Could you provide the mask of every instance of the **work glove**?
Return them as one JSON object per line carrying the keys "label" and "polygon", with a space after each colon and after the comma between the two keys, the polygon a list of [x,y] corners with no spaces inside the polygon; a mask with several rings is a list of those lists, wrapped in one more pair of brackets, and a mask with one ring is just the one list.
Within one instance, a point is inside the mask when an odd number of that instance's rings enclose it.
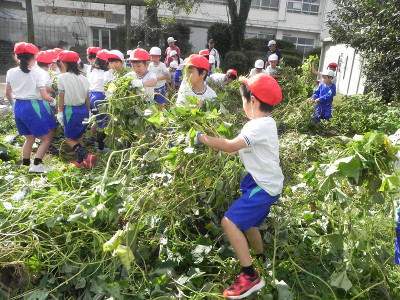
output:
{"label": "work glove", "polygon": [[63,112],[58,112],[57,115],[57,119],[60,125],[63,126],[64,126],[64,123]]}
{"label": "work glove", "polygon": [[137,88],[143,87],[143,81],[140,79],[133,79],[131,82],[132,87]]}
{"label": "work glove", "polygon": [[53,107],[54,107],[58,104],[57,103],[56,101],[53,97],[51,102],[49,102],[49,105]]}
{"label": "work glove", "polygon": [[196,135],[194,139],[194,144],[196,145],[198,145],[203,144],[199,141],[198,136],[199,134],[203,134],[202,133],[201,131],[196,131]]}

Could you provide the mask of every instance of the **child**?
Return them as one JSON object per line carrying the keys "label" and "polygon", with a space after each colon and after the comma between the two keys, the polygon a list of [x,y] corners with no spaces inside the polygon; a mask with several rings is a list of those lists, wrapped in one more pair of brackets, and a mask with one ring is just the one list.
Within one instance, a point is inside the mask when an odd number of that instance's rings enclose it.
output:
{"label": "child", "polygon": [[277,65],[279,61],[278,56],[275,54],[271,54],[268,59],[269,64],[266,69],[266,73],[268,74],[275,79],[282,79],[283,77],[282,75],[278,75],[278,70]]}
{"label": "child", "polygon": [[208,77],[207,82],[214,82],[221,85],[224,85],[233,81],[237,79],[237,74],[236,70],[232,69],[229,69],[225,74],[221,73],[215,73],[210,75],[210,77]]}
{"label": "child", "polygon": [[169,77],[167,81],[167,86],[169,91],[174,91],[175,89],[175,83],[174,81],[175,73],[178,67],[178,63],[177,61],[173,61],[170,63],[169,72]]}
{"label": "child", "polygon": [[127,74],[129,70],[128,69],[124,67],[124,57],[122,53],[118,50],[110,50],[108,53],[108,60],[110,68],[106,73],[105,77],[105,81],[108,82],[118,78],[120,78]]}
{"label": "child", "polygon": [[168,37],[167,42],[169,46],[165,51],[165,59],[164,63],[168,68],[173,59],[172,58],[171,52],[174,51],[175,51],[177,55],[180,55],[180,48],[174,44],[178,40],[176,40],[172,37]]}
{"label": "child", "polygon": [[[14,115],[17,128],[20,135],[24,135],[26,139],[22,149],[23,161],[22,165],[30,166],[29,172],[41,173],[45,173],[50,170],[42,164],[42,160],[51,143],[51,136],[49,129],[55,128],[56,124],[54,119],[50,119],[46,109],[43,104],[43,100],[50,102],[50,105],[55,106],[56,102],[53,98],[49,96],[46,90],[45,80],[35,69],[35,60],[34,56],[38,53],[38,49],[34,44],[23,42],[15,43],[14,52],[18,61],[18,66],[7,71],[6,80],[6,96],[10,104],[14,104],[13,97],[14,92],[16,99],[14,107]],[[33,166],[30,160],[33,145],[36,138],[40,138],[41,143],[36,153]],[[40,94],[42,100],[38,100]]]}
{"label": "child", "polygon": [[[311,72],[318,77],[317,81],[318,85],[321,81],[322,79],[322,72],[318,72],[315,68],[315,64],[313,61],[312,66],[312,70]],[[335,75],[338,65],[337,63],[332,62],[330,63],[329,63],[326,69],[326,70],[330,70],[334,72]],[[332,79],[332,83],[335,84],[336,84],[336,76]]]}
{"label": "child", "polygon": [[108,122],[108,116],[105,114],[99,114],[98,109],[103,106],[108,104],[105,98],[105,91],[104,87],[105,83],[105,73],[109,70],[108,57],[108,50],[101,50],[96,53],[96,58],[93,64],[87,73],[87,78],[89,82],[89,91],[90,107],[94,115],[99,115],[96,118],[96,123],[92,125],[91,129],[93,136],[97,136],[96,137],[98,152],[107,152],[110,150],[106,147],[104,141],[106,137],[104,131],[97,132],[97,127],[103,129],[107,126]]}
{"label": "child", "polygon": [[331,113],[331,109],[333,98],[336,94],[336,86],[331,82],[334,77],[334,72],[331,70],[327,70],[322,73],[323,83],[320,84],[317,89],[312,96],[313,101],[316,103],[315,110],[315,115],[312,120],[316,123],[319,123],[321,119],[328,119],[332,117]]}
{"label": "child", "polygon": [[138,49],[133,50],[130,57],[130,61],[132,66],[133,71],[126,74],[126,76],[130,75],[134,75],[138,78],[131,81],[132,87],[137,88],[144,88],[146,101],[150,104],[154,98],[154,88],[157,82],[157,76],[152,72],[148,71],[148,66],[150,59],[150,54],[145,50],[140,48],[136,48]]}
{"label": "child", "polygon": [[169,73],[168,69],[164,63],[160,62],[161,56],[161,49],[157,47],[152,47],[150,50],[150,54],[151,62],[148,67],[148,70],[156,75],[157,81],[154,91],[154,99],[157,103],[158,109],[160,112],[163,108],[163,104],[167,101],[165,97],[166,93],[165,89],[166,81],[169,77]]}
{"label": "child", "polygon": [[96,58],[97,51],[98,52],[102,50],[100,47],[88,47],[87,50],[87,58],[88,64],[85,66],[84,71],[86,73],[90,72],[91,69],[95,62]]}
{"label": "child", "polygon": [[255,75],[262,73],[267,73],[265,69],[264,68],[264,61],[261,59],[255,61],[254,68],[250,70],[249,78]]}
{"label": "child", "polygon": [[270,208],[278,199],[282,190],[284,177],[279,164],[279,145],[276,124],[270,114],[274,105],[278,104],[282,98],[281,89],[276,80],[266,74],[259,74],[247,79],[242,79],[243,83],[240,89],[243,102],[243,109],[250,120],[243,128],[238,136],[231,140],[213,137],[198,133],[195,140],[209,146],[230,153],[238,152],[248,173],[243,180],[240,187],[243,195],[231,205],[221,222],[222,227],[241,265],[242,269],[234,284],[223,292],[223,296],[232,299],[241,299],[262,288],[265,284],[258,271],[253,268],[246,236],[251,246],[255,250],[257,258],[265,258],[263,248],[262,239],[258,228],[269,214]]}
{"label": "child", "polygon": [[64,127],[64,134],[66,142],[76,153],[77,157],[76,161],[72,161],[74,165],[80,168],[84,167],[91,169],[96,165],[97,157],[87,152],[83,145],[83,135],[86,130],[87,124],[83,124],[83,120],[89,118],[90,107],[89,94],[89,83],[86,77],[81,74],[77,64],[79,57],[77,53],[72,51],[65,50],[59,53],[58,59],[63,65],[66,72],[59,75],[58,81],[59,99],[57,119]]}
{"label": "child", "polygon": [[[37,63],[37,67],[36,69],[38,73],[42,76],[45,81],[47,93],[51,94],[55,93],[55,89],[52,88],[52,81],[51,77],[49,73],[51,64],[53,63],[53,54],[48,51],[41,51],[36,54],[35,58]],[[49,129],[51,139],[53,139],[57,127],[54,121],[54,115],[56,112],[55,106],[50,106],[48,102],[46,101],[43,103],[49,115],[49,120],[51,120],[51,125]],[[52,144],[48,148],[48,153],[58,155],[60,150]],[[40,100],[44,100],[42,99],[39,97]]]}
{"label": "child", "polygon": [[183,67],[180,65],[183,64],[183,61],[179,56],[175,50],[170,51],[170,55],[172,59],[172,61],[176,61],[178,65],[178,66],[176,69],[174,76],[174,84],[176,89],[180,89],[179,88],[182,82],[182,78],[183,72],[182,74]]}
{"label": "child", "polygon": [[217,97],[216,93],[205,83],[205,80],[210,67],[208,60],[204,56],[197,54],[192,54],[184,61],[183,65],[188,67],[187,72],[185,75],[188,81],[188,84],[182,84],[179,89],[177,98],[176,105],[184,105],[186,102],[186,96],[196,96],[199,100],[199,105],[190,105],[191,108],[202,107],[206,99],[212,99]]}

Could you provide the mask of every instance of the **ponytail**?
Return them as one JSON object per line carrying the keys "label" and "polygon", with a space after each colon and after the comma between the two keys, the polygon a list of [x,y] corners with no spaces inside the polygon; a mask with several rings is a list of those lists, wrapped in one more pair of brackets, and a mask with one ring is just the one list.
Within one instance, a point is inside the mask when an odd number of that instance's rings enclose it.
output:
{"label": "ponytail", "polygon": [[79,74],[80,76],[81,72],[78,67],[78,63],[74,62],[65,62],[66,64],[66,72],[70,72],[73,73],[78,76]]}
{"label": "ponytail", "polygon": [[28,67],[29,62],[34,56],[33,54],[29,53],[21,53],[16,55],[19,61],[19,66],[21,70],[25,73],[29,73],[30,71]]}

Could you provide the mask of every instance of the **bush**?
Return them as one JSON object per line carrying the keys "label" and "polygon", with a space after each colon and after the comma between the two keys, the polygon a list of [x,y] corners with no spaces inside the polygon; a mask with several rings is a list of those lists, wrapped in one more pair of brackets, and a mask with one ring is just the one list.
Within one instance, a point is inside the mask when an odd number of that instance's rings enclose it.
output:
{"label": "bush", "polygon": [[217,22],[208,27],[207,36],[207,41],[212,38],[215,42],[215,47],[218,51],[220,55],[220,56],[221,61],[230,50],[230,45],[231,47],[232,40],[230,32],[230,25],[227,23],[219,23]]}
{"label": "bush", "polygon": [[235,51],[231,51],[227,53],[225,57],[222,65],[223,65],[222,69],[225,71],[232,68],[236,70],[239,74],[244,74],[248,72],[248,68],[249,64],[247,57],[241,52]]}
{"label": "bush", "polygon": [[254,67],[254,62],[259,59],[263,59],[265,63],[266,55],[266,53],[265,52],[253,51],[244,51],[243,53],[246,57],[248,61],[248,70],[249,70]]}
{"label": "bush", "polygon": [[297,68],[301,66],[301,61],[298,57],[290,55],[284,55],[282,61],[286,66],[291,66],[289,67]]}

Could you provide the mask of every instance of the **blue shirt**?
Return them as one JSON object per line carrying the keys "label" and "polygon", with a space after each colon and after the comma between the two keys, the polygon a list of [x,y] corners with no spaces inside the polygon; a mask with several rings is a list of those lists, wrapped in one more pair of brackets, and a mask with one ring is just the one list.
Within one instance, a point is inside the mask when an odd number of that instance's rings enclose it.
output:
{"label": "blue shirt", "polygon": [[324,106],[329,106],[333,103],[333,98],[336,94],[336,88],[335,84],[331,83],[328,87],[325,83],[321,83],[318,87],[317,89],[312,96],[312,99],[316,99],[319,98],[319,103],[321,103],[323,107]]}

